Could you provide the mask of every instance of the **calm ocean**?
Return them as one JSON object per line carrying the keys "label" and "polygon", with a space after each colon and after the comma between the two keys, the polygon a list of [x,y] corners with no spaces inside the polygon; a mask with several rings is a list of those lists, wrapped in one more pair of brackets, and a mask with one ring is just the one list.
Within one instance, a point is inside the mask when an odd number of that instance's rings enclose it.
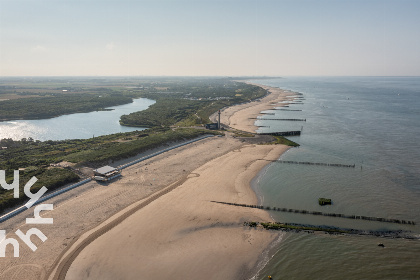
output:
{"label": "calm ocean", "polygon": [[[259,120],[256,124],[270,127],[260,127],[261,131],[273,132],[277,131],[302,130],[302,135],[289,138],[302,146],[291,149],[282,156],[281,160],[345,164],[355,164],[355,168],[274,163],[265,168],[254,181],[254,186],[260,198],[260,203],[267,206],[377,217],[415,221],[415,226],[276,212],[270,212],[276,221],[316,225],[324,225],[367,230],[400,230],[411,231],[413,236],[420,237],[420,77],[292,77],[279,79],[257,80],[253,82],[294,91],[290,94],[301,93],[303,98],[297,99],[286,108],[292,111],[273,110],[274,115],[266,115],[262,118],[295,119],[306,119],[306,121],[285,121]],[[261,263],[265,266],[254,279],[266,279],[269,274],[275,279],[420,279],[420,240],[396,239],[354,235],[350,236],[300,233],[284,233],[268,256],[268,263]],[[332,198],[332,206],[318,206],[318,197]],[[378,243],[383,243],[385,247],[379,247]]]}

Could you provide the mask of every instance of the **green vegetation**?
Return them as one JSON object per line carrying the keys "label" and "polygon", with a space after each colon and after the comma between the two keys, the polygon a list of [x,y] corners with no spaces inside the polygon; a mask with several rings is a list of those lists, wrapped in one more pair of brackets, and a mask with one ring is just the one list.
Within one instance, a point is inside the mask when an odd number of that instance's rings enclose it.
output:
{"label": "green vegetation", "polygon": [[233,132],[235,137],[254,137],[255,135],[255,134],[243,131],[235,130],[230,130],[230,132]]}
{"label": "green vegetation", "polygon": [[122,78],[117,79],[113,78],[12,78],[0,77],[0,101],[2,106],[0,108],[0,120],[31,119],[49,118],[67,114],[103,110],[107,107],[131,103],[133,98],[138,98],[140,94],[127,85],[137,84]]}
{"label": "green vegetation", "polygon": [[262,97],[266,94],[265,90],[259,87],[242,83],[235,82],[228,79],[214,79],[199,78],[181,82],[175,81],[162,84],[160,87],[155,87],[155,91],[148,90],[142,92],[141,96],[147,98],[156,100],[155,104],[151,106],[146,110],[121,116],[120,123],[123,125],[145,127],[157,127],[177,125],[178,126],[195,126],[210,123],[209,116],[218,110],[231,105],[248,101]]}
{"label": "green vegetation", "polygon": [[256,222],[244,222],[244,226],[255,227],[257,227],[258,223]]}
{"label": "green vegetation", "polygon": [[247,102],[265,95],[266,91],[259,87],[235,81],[228,78],[209,78],[203,77],[197,78],[185,77],[159,78],[58,78],[2,78],[0,82],[0,120],[49,118],[65,114],[102,110],[107,107],[129,103],[135,98],[143,97],[158,101],[150,109],[120,117],[121,125],[151,127],[176,125],[183,126],[192,126],[209,123],[208,117],[219,109],[236,103]]}
{"label": "green vegetation", "polygon": [[89,148],[78,150],[73,150],[73,152],[63,157],[64,160],[76,163],[80,165],[96,166],[103,165],[109,162],[134,156],[140,153],[163,145],[172,142],[187,140],[192,139],[205,134],[220,134],[217,132],[198,129],[182,128],[174,130],[163,128],[165,129],[150,129],[147,136],[138,133],[125,133],[123,137],[118,140],[113,139],[102,140],[102,137],[93,144],[89,144]]}
{"label": "green vegetation", "polygon": [[106,96],[89,94],[85,95],[80,94],[64,95],[54,96],[56,97],[35,97],[1,101],[0,120],[33,119],[50,118],[65,114],[74,113],[87,112],[97,110],[102,110],[107,107],[124,104],[132,102],[132,98],[121,95],[110,95]]}
{"label": "green vegetation", "polygon": [[0,212],[8,207],[16,206],[22,203],[25,198],[23,191],[24,184],[34,175],[39,179],[31,189],[33,193],[44,185],[51,191],[65,184],[77,181],[80,178],[74,172],[68,169],[56,168],[51,168],[51,165],[64,161],[75,163],[77,167],[83,166],[98,167],[114,161],[134,156],[140,153],[166,144],[172,142],[192,139],[205,134],[220,134],[216,131],[209,131],[202,129],[182,128],[174,130],[167,128],[158,128],[140,132],[138,131],[114,134],[88,139],[80,139],[57,141],[34,141],[31,139],[24,139],[17,141],[10,139],[6,139],[0,140],[0,146],[5,148],[0,150],[0,162],[1,170],[7,170],[7,183],[11,183],[13,179],[13,170],[24,169],[21,173],[20,186],[22,195],[20,199],[13,199],[13,192],[0,188]]}
{"label": "green vegetation", "polygon": [[[187,119],[198,111],[202,105],[199,101],[172,99],[165,98],[163,99],[159,99],[156,103],[152,105],[146,110],[129,114],[121,116],[120,124],[128,126],[151,127],[169,126]],[[196,119],[198,120],[198,116]]]}
{"label": "green vegetation", "polygon": [[288,139],[283,136],[272,136],[275,138],[275,142],[274,140],[273,144],[280,144],[289,146],[293,147],[297,147],[300,146],[299,144]]}
{"label": "green vegetation", "polygon": [[[34,176],[39,180],[31,187],[31,192],[36,193],[42,186],[46,186],[50,192],[51,191],[59,187],[69,183],[75,182],[79,180],[79,176],[78,176],[69,170],[57,168],[45,168],[28,167],[24,171],[20,171],[20,176],[19,180],[20,192],[19,198],[13,198],[13,191],[7,191],[0,187],[0,213],[10,207],[26,203],[28,199],[24,194],[23,189],[25,184]],[[13,171],[9,169],[6,177],[6,181],[10,184],[13,180]]]}
{"label": "green vegetation", "polygon": [[304,231],[308,233],[321,232],[332,234],[341,234],[364,235],[369,235],[379,237],[396,238],[415,239],[419,239],[418,237],[413,235],[412,232],[399,230],[375,231],[352,229],[327,226],[323,226],[307,225],[292,223],[266,222],[268,223],[260,222],[244,222],[244,226],[254,227],[258,227],[263,228],[267,230],[278,230],[290,232],[299,232]]}
{"label": "green vegetation", "polygon": [[0,140],[0,145],[8,149],[0,149],[0,166],[4,169],[11,170],[30,166],[41,167],[48,167],[50,164],[65,161],[76,163],[80,166],[84,165],[93,167],[105,164],[109,161],[117,160],[133,156],[144,151],[158,147],[169,142],[191,139],[204,134],[219,134],[217,132],[200,129],[182,128],[174,130],[166,128],[159,129],[149,129],[146,133],[137,131],[125,133],[119,133],[87,139],[79,139],[56,141],[49,140],[43,142],[39,141],[27,140],[14,141],[10,139],[6,139]]}
{"label": "green vegetation", "polygon": [[322,206],[327,205],[331,205],[332,203],[331,199],[323,198],[319,198],[318,201],[320,203],[318,204]]}
{"label": "green vegetation", "polygon": [[327,227],[317,226],[306,225],[294,224],[271,222],[267,223],[260,223],[262,227],[268,230],[284,230],[282,229],[291,230],[295,230],[299,231],[303,230],[308,231],[321,231],[331,233],[351,233],[351,230],[342,229],[338,228]]}
{"label": "green vegetation", "polygon": [[[220,134],[219,132],[192,128],[174,128],[174,126],[187,127],[210,123],[209,116],[219,109],[238,103],[247,102],[265,95],[266,91],[259,87],[238,82],[225,78],[66,78],[0,78],[0,120],[48,118],[64,114],[102,110],[107,107],[132,102],[132,98],[144,97],[157,101],[147,110],[122,116],[120,121],[123,125],[150,127],[145,131],[138,131],[108,135],[87,139],[77,139],[58,141],[40,141],[29,138],[20,140],[0,139],[0,169],[7,171],[7,180],[9,184],[13,179],[13,170],[21,169],[21,193],[25,182],[35,175],[38,179],[32,188],[33,192],[45,185],[50,191],[60,186],[79,180],[76,169],[80,167],[96,167],[136,155],[140,153],[172,142],[192,139],[204,134]],[[13,199],[12,192],[0,189],[0,211],[22,203],[24,199],[23,192],[20,200]],[[70,162],[73,167],[63,168],[56,166],[61,162]]]}

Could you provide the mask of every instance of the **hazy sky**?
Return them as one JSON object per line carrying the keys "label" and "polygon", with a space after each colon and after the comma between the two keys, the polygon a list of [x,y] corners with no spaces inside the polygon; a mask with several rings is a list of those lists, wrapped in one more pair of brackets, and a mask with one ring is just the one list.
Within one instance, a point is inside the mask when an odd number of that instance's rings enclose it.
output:
{"label": "hazy sky", "polygon": [[142,75],[220,75],[224,76],[253,75],[273,75],[277,76],[298,75],[420,75],[420,0],[197,0],[155,0],[151,1],[135,0],[0,0],[0,76],[51,76]]}

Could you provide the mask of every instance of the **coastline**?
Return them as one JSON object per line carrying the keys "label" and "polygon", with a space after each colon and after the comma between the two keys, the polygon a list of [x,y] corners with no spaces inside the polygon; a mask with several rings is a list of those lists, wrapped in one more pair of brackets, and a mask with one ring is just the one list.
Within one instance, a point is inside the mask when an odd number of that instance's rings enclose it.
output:
{"label": "coastline", "polygon": [[[195,277],[199,275],[213,275],[215,267],[222,267],[213,278],[250,278],[272,242],[278,239],[279,233],[250,229],[242,225],[245,220],[271,221],[269,214],[261,209],[234,209],[228,206],[209,202],[215,200],[252,204],[257,202],[257,196],[250,186],[251,181],[269,161],[277,159],[289,147],[276,145],[250,145],[232,137],[228,132],[226,137],[215,137],[168,152],[127,169],[121,179],[104,186],[93,182],[54,201],[54,211],[43,215],[54,218],[54,228],[46,226],[39,227],[49,239],[44,243],[38,242],[39,249],[34,253],[22,246],[19,262],[14,260],[7,264],[1,262],[2,276],[11,279],[60,279],[54,270],[61,265],[65,256],[74,252],[75,247],[90,238],[87,247],[77,253],[70,265],[66,279],[95,279],[92,269],[108,274],[111,267],[107,261],[116,262],[124,270],[117,272],[138,275],[140,256],[146,265],[140,273],[150,273],[148,278],[156,278],[157,273],[162,273],[162,277],[172,277],[185,273]],[[272,105],[274,95],[269,94],[263,101],[248,103],[241,116],[248,116],[242,121],[250,123],[248,114],[258,114],[264,104],[268,110]],[[89,236],[89,232],[108,224],[115,218],[122,220],[101,236]],[[104,254],[103,250],[108,248],[109,242],[115,243],[116,238],[124,243]],[[11,222],[8,231],[21,227],[26,231],[27,226]],[[93,252],[94,257],[87,258],[98,263],[87,265],[86,257]],[[132,213],[127,213],[146,200],[147,203]],[[133,243],[132,237],[140,238]],[[161,271],[165,266],[169,270]],[[12,254],[9,247],[7,254]]]}
{"label": "coastline", "polygon": [[[232,209],[223,205],[212,205],[210,201],[235,201],[241,203],[257,203],[258,198],[251,186],[251,180],[263,169],[267,166],[267,160],[275,160],[289,148],[285,146],[266,146],[242,145],[238,150],[234,150],[207,163],[192,172],[180,186],[133,215],[86,247],[74,260],[68,270],[66,279],[80,279],[93,278],[110,279],[116,276],[130,278],[141,273],[142,277],[188,279],[198,275],[212,275],[211,279],[251,278],[261,264],[267,262],[267,254],[273,243],[279,240],[281,234],[252,230],[242,226],[244,221],[255,219],[269,221],[273,220],[267,212],[256,209]],[[271,102],[283,101],[287,92],[280,90],[276,90],[260,103],[249,104],[244,108],[229,110],[230,115],[228,119],[243,119],[248,130],[251,126],[249,118],[242,118],[251,113],[257,115],[260,111],[272,108]],[[122,256],[128,255],[132,256],[138,253],[142,255],[140,263],[133,264],[133,260]],[[221,178],[214,178],[213,173],[224,174]],[[201,252],[207,252],[205,258],[199,256]],[[96,258],[101,254],[106,254],[106,258]],[[186,269],[189,264],[193,265],[195,269]],[[242,236],[242,242],[237,243],[238,236]],[[236,123],[231,126],[244,128]],[[120,257],[108,257],[114,253]],[[152,243],[141,241],[153,239]],[[244,248],[246,243],[252,247]],[[158,225],[153,224],[158,219]],[[226,189],[226,185],[233,186]],[[229,210],[229,217],[225,214]],[[159,267],[166,267],[162,271]],[[218,267],[217,273],[213,270]]]}
{"label": "coastline", "polygon": [[[222,123],[234,129],[247,132],[254,133],[259,128],[253,124],[256,122],[255,118],[262,114],[260,112],[278,107],[284,106],[284,104],[278,103],[284,101],[289,101],[293,100],[293,97],[288,97],[291,93],[291,91],[285,90],[279,88],[262,85],[253,83],[246,81],[245,83],[258,86],[266,90],[269,94],[257,101],[250,102],[237,105],[226,108],[221,111],[221,123]],[[216,122],[216,113],[211,116],[212,121]]]}

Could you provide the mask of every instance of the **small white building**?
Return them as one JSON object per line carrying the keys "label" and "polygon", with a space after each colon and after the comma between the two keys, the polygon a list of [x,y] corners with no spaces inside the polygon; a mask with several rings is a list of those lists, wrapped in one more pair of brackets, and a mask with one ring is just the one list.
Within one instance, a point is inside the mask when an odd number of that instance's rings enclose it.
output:
{"label": "small white building", "polygon": [[121,170],[118,170],[120,169],[109,166],[104,166],[102,167],[97,169],[93,171],[94,173],[94,179],[98,181],[108,181],[120,176],[121,176]]}

